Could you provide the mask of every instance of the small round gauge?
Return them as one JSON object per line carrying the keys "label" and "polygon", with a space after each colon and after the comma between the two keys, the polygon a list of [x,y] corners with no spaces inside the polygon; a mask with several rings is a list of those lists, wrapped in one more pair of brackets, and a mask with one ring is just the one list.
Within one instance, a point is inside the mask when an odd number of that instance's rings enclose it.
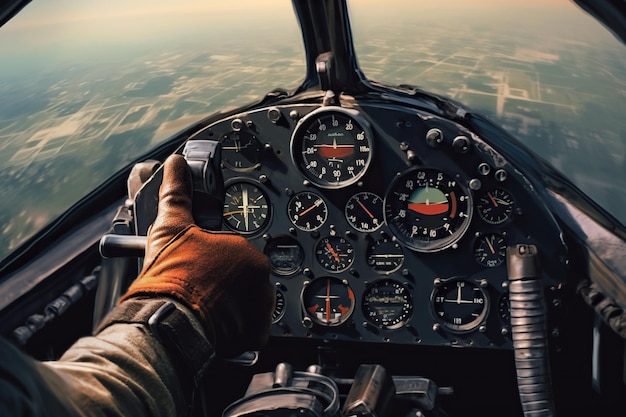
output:
{"label": "small round gauge", "polygon": [[492,268],[500,265],[506,260],[506,252],[507,246],[504,238],[502,235],[494,233],[483,234],[478,236],[474,244],[474,257],[478,263],[486,267]]}
{"label": "small round gauge", "polygon": [[220,140],[222,151],[222,161],[224,165],[230,169],[237,171],[248,171],[255,168],[259,165],[260,157],[263,147],[261,143],[255,135],[249,132],[241,130],[229,132],[223,135]]}
{"label": "small round gauge", "polygon": [[368,124],[356,110],[334,107],[324,107],[310,113],[299,121],[291,140],[291,155],[295,166],[299,168],[308,180],[322,188],[340,188],[354,183],[364,175],[372,157],[372,148],[373,138],[369,130]]}
{"label": "small round gauge", "polygon": [[278,322],[283,316],[285,312],[285,300],[284,296],[282,292],[278,290],[276,290],[276,302],[274,310],[272,314],[272,323],[274,324]]}
{"label": "small round gauge", "polygon": [[413,168],[397,176],[390,186],[385,198],[385,220],[393,233],[404,245],[418,252],[435,252],[449,247],[456,243],[461,238],[468,228],[472,214],[472,198],[467,188],[449,174],[435,169],[423,168]]}
{"label": "small round gauge", "polygon": [[384,279],[375,282],[367,288],[362,300],[362,308],[367,320],[382,328],[389,329],[396,329],[401,327],[406,324],[412,313],[413,307],[409,290],[402,284],[394,280]]}
{"label": "small round gauge", "polygon": [[404,255],[402,247],[397,241],[385,238],[383,238],[372,243],[367,250],[367,259],[368,265],[378,273],[385,274],[395,271],[400,268],[404,260]]}
{"label": "small round gauge", "polygon": [[301,300],[303,308],[308,317],[314,322],[324,326],[336,326],[345,322],[351,315],[354,309],[355,303],[355,297],[353,291],[347,283],[339,279],[331,277],[322,277],[312,281],[305,286],[301,295]]}
{"label": "small round gauge", "polygon": [[289,218],[294,225],[300,229],[306,231],[313,231],[322,227],[326,220],[328,215],[328,209],[324,200],[318,195],[312,192],[302,192],[293,196],[289,202],[287,209]]}
{"label": "small round gauge", "polygon": [[330,236],[321,239],[316,246],[315,252],[317,260],[324,269],[333,272],[340,272],[345,270],[354,262],[354,250],[349,241],[342,237],[338,236]]}
{"label": "small round gauge", "polygon": [[444,281],[436,287],[432,295],[431,300],[433,311],[436,317],[441,321],[442,325],[450,330],[460,332],[465,332],[473,330],[481,324],[485,318],[488,312],[488,297],[484,290],[477,284],[468,280],[451,279]]}
{"label": "small round gauge", "polygon": [[515,204],[513,197],[507,190],[500,188],[495,188],[481,195],[477,203],[477,210],[481,219],[490,224],[501,224],[508,220],[512,215]]}
{"label": "small round gauge", "polygon": [[300,270],[304,260],[304,252],[302,247],[297,240],[289,236],[277,236],[269,241],[265,247],[264,252],[270,260],[271,268],[274,273],[278,275],[290,275]]}
{"label": "small round gauge", "polygon": [[266,194],[260,187],[253,183],[249,182],[233,182],[226,186],[223,216],[224,224],[230,229],[243,234],[252,234],[258,232],[266,226],[270,219],[270,205]]}
{"label": "small round gauge", "polygon": [[383,223],[383,199],[374,193],[368,192],[361,192],[352,196],[348,201],[345,207],[345,215],[348,222],[353,228],[361,232],[371,232],[380,228]]}

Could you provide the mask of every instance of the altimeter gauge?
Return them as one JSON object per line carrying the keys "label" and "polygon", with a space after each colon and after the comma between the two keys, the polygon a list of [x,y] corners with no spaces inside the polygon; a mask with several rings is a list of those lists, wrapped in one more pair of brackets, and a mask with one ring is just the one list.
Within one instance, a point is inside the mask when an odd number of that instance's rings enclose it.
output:
{"label": "altimeter gauge", "polygon": [[367,121],[355,110],[329,106],[315,110],[300,120],[292,136],[291,143],[291,155],[295,166],[303,173],[307,180],[322,188],[340,188],[354,183],[364,175],[371,161],[373,140]]}
{"label": "altimeter gauge", "polygon": [[257,232],[264,228],[268,223],[270,219],[270,205],[266,193],[256,184],[249,182],[240,181],[231,183],[226,188],[223,215],[223,223],[230,229],[243,234],[252,234]]}
{"label": "altimeter gauge", "polygon": [[472,197],[467,188],[458,180],[449,174],[436,169],[426,168],[414,168],[399,174],[392,183],[385,197],[385,220],[392,232],[402,244],[416,251],[423,252],[435,252],[449,247],[456,243],[461,238],[468,228],[472,214]]}

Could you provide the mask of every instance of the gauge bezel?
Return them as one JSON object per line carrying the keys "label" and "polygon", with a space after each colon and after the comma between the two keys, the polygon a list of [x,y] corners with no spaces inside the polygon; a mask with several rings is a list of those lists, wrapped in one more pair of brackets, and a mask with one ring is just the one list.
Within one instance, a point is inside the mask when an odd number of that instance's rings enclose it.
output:
{"label": "gauge bezel", "polygon": [[[227,229],[249,237],[261,233],[268,228],[271,223],[273,214],[272,209],[272,204],[269,197],[268,191],[257,181],[243,177],[234,177],[224,182],[224,187],[225,193],[232,186],[238,184],[248,184],[258,189],[264,196],[267,203],[267,217],[261,226],[252,231],[242,231],[232,226],[227,222],[225,217],[223,215],[222,223]],[[225,198],[225,206],[226,204],[226,196]]]}
{"label": "gauge bezel", "polygon": [[[231,130],[222,134],[219,138],[219,142],[222,147],[222,165],[226,168],[232,171],[237,172],[243,173],[250,172],[256,169],[261,166],[262,162],[261,162],[263,151],[263,144],[260,140],[258,136],[254,133],[246,129],[239,130]],[[251,165],[243,167],[238,167],[232,164],[223,154],[229,152],[223,149],[223,145],[224,139],[227,135],[238,134],[243,134],[241,133],[247,134],[251,136],[253,140],[259,143],[258,151],[258,160]]]}
{"label": "gauge bezel", "polygon": [[[316,109],[309,113],[298,121],[290,140],[290,151],[292,163],[304,176],[308,181],[323,189],[338,189],[346,187],[359,181],[368,170],[372,159],[374,150],[373,146],[374,142],[370,123],[362,116],[360,112],[354,109],[349,109],[337,106],[327,106]],[[359,126],[360,126],[364,134],[365,143],[369,150],[367,154],[367,158],[364,162],[363,166],[359,167],[357,174],[345,180],[339,181],[334,181],[322,180],[317,176],[312,174],[306,167],[305,159],[303,153],[304,132],[308,130],[315,121],[322,117],[333,114],[338,113],[350,119]]]}
{"label": "gauge bezel", "polygon": [[[355,258],[355,252],[354,247],[347,238],[341,236],[335,235],[328,235],[330,236],[325,236],[319,239],[315,245],[314,250],[315,257],[317,261],[324,270],[333,273],[339,273],[344,271],[351,267],[354,262]],[[334,269],[327,267],[328,263],[325,264],[321,258],[320,252],[324,249],[320,246],[326,240],[332,247],[331,241],[338,241],[338,244],[346,245],[348,260],[342,265],[344,266],[339,267],[339,263],[336,263],[338,269]],[[341,254],[336,254],[339,256]]]}
{"label": "gauge bezel", "polygon": [[[481,220],[490,225],[496,226],[505,224],[511,220],[515,212],[516,202],[514,195],[507,189],[503,187],[495,187],[485,191],[477,196],[476,201],[476,210]],[[483,204],[481,201],[484,196],[493,191],[501,191],[507,194],[512,202],[512,206],[510,210],[504,219],[500,220],[494,220],[485,216],[481,208]]]}
{"label": "gauge bezel", "polygon": [[[476,330],[479,326],[485,322],[489,314],[490,308],[490,300],[488,292],[475,280],[467,278],[451,278],[449,279],[442,279],[435,287],[431,293],[430,302],[431,312],[436,321],[448,330],[457,333],[468,333]],[[478,289],[481,294],[484,301],[480,314],[472,320],[466,323],[456,324],[445,319],[440,316],[437,311],[435,299],[438,293],[445,290],[450,285],[459,282],[464,282],[468,283],[474,288]]]}
{"label": "gauge bezel", "polygon": [[[400,269],[404,263],[406,256],[404,252],[403,246],[394,238],[383,237],[379,239],[373,240],[367,245],[366,254],[366,261],[369,267],[378,274],[383,275],[389,275]],[[370,258],[372,257],[374,249],[385,243],[389,243],[396,244],[400,250],[402,255],[400,262],[396,266],[391,269],[387,270],[378,269],[373,266],[370,262]]]}
{"label": "gauge bezel", "polygon": [[[450,172],[430,167],[416,166],[401,172],[398,172],[386,191],[384,199],[384,218],[385,222],[393,234],[400,243],[408,248],[417,252],[429,253],[441,251],[451,247],[461,240],[467,231],[472,220],[473,212],[473,199],[472,194],[460,174],[451,174]],[[400,217],[399,214],[390,220],[390,195],[395,192],[396,186],[402,181],[409,179],[410,176],[420,171],[431,172],[435,174],[441,174],[447,177],[446,180],[452,180],[456,184],[451,188],[458,188],[461,194],[454,199],[454,204],[458,204],[462,203],[466,208],[465,212],[459,211],[458,217],[464,218],[449,235],[442,238],[423,240],[406,236],[396,223],[395,218]]]}
{"label": "gauge bezel", "polygon": [[[322,276],[310,281],[305,282],[300,295],[301,306],[304,317],[310,318],[313,323],[325,327],[337,327],[349,321],[353,314],[356,307],[356,297],[353,290],[347,282],[347,281],[331,276]],[[347,297],[352,300],[347,312],[341,315],[337,321],[332,323],[321,321],[319,318],[307,311],[305,299],[312,287],[313,288],[323,281],[331,282],[337,284],[341,287],[345,288]]]}
{"label": "gauge bezel", "polygon": [[[472,245],[472,251],[475,261],[480,265],[486,268],[496,268],[501,265],[506,261],[506,249],[508,246],[506,239],[506,237],[503,233],[493,232],[477,232],[474,241]],[[488,263],[484,263],[480,261],[476,253],[478,248],[482,241],[486,241],[485,239],[490,236],[496,236],[500,238],[504,243],[504,252],[500,257],[500,252],[496,251],[498,258],[499,262],[495,265],[489,265]]]}
{"label": "gauge bezel", "polygon": [[[317,230],[321,228],[325,224],[328,219],[329,212],[328,205],[323,197],[317,193],[310,191],[302,191],[292,195],[287,204],[287,214],[288,218],[293,225],[299,229],[306,232],[312,232]],[[315,196],[322,201],[322,203],[325,208],[325,217],[317,226],[309,228],[303,227],[293,220],[291,213],[292,208],[292,204],[296,199],[305,194],[309,194]]]}
{"label": "gauge bezel", "polygon": [[[271,238],[266,244],[264,248],[264,254],[270,258],[270,264],[272,273],[284,277],[291,276],[295,274],[301,270],[304,263],[305,255],[304,249],[298,240],[288,235],[279,235]],[[297,248],[299,254],[301,258],[299,263],[292,268],[288,270],[282,270],[275,267],[272,261],[271,257],[272,245],[276,245],[280,240],[286,240],[290,243],[294,243]]]}
{"label": "gauge bezel", "polygon": [[[349,225],[356,230],[363,233],[368,233],[373,232],[381,228],[385,222],[384,219],[384,199],[377,194],[373,192],[367,191],[363,191],[354,194],[348,199],[344,207],[344,215]],[[378,199],[380,202],[380,223],[373,228],[367,229],[360,227],[351,220],[351,216],[349,212],[348,206],[353,200],[358,203],[360,200],[356,197],[361,195],[366,195],[373,196],[373,199]],[[370,213],[374,218],[376,218],[373,213]]]}
{"label": "gauge bezel", "polygon": [[[383,278],[372,282],[364,290],[361,300],[361,306],[362,312],[368,322],[382,329],[392,330],[396,330],[405,326],[412,318],[414,309],[412,296],[409,288],[398,280],[387,278]],[[376,320],[370,317],[369,311],[372,311],[368,303],[366,307],[366,298],[373,288],[381,286],[389,286],[396,285],[403,288],[407,300],[403,303],[401,315],[397,316],[402,319],[395,318],[392,324],[385,324],[384,318]],[[374,313],[378,316],[378,311]],[[408,310],[406,307],[408,304]]]}

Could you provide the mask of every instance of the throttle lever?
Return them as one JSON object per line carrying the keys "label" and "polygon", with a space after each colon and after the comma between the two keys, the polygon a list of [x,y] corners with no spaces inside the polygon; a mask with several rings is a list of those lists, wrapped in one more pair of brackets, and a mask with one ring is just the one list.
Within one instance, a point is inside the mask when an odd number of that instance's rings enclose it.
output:
{"label": "throttle lever", "polygon": [[[186,160],[191,172],[193,186],[192,207],[192,214],[195,222],[199,227],[210,230],[221,230],[225,192],[224,182],[221,167],[221,145],[218,141],[206,140],[189,140],[184,146],[182,154]],[[163,177],[162,167],[142,186],[135,196],[134,209],[135,235],[128,235],[106,234],[101,238],[99,247],[101,256],[106,258],[123,257],[144,257],[148,227],[153,223],[157,215],[159,190]]]}

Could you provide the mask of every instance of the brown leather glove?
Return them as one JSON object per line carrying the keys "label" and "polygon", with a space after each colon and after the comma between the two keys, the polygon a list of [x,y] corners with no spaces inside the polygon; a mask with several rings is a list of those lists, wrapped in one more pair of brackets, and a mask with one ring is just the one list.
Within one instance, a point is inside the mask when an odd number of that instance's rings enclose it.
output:
{"label": "brown leather glove", "polygon": [[195,225],[192,216],[192,189],[191,174],[184,158],[179,155],[172,155],[165,161],[163,179],[160,191],[157,217],[149,232],[143,270],[121,300],[143,296],[165,296],[175,298],[197,312],[206,329],[208,338],[219,356],[231,357],[244,351],[257,349],[263,346],[269,337],[272,313],[275,301],[275,292],[269,281],[269,259],[241,236],[233,233],[213,232],[202,229]]}

